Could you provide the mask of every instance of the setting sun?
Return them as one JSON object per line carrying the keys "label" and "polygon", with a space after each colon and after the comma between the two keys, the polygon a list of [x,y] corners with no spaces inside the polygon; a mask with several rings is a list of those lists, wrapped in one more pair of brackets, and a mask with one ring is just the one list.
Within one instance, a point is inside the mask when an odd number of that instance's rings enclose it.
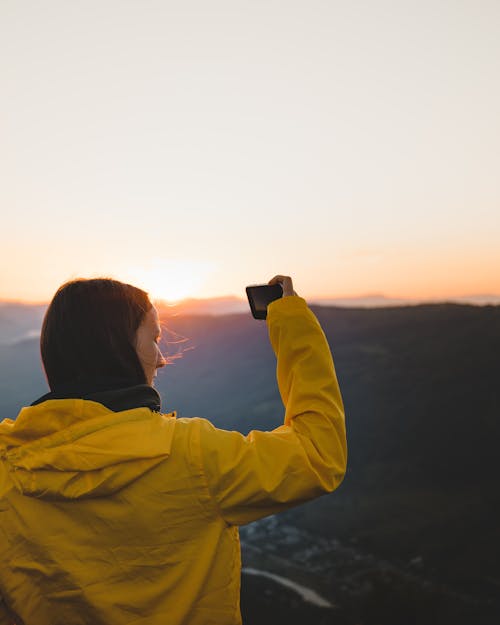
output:
{"label": "setting sun", "polygon": [[168,302],[177,302],[183,299],[198,296],[197,292],[214,268],[213,263],[192,260],[174,259],[162,259],[158,258],[152,260],[148,264],[127,269],[121,278],[147,291],[153,300],[162,300]]}

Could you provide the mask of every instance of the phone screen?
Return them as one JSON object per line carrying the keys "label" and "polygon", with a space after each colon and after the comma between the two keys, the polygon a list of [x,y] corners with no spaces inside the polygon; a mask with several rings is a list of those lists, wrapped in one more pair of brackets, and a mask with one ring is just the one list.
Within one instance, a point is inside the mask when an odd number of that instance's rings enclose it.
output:
{"label": "phone screen", "polygon": [[283,295],[283,290],[280,284],[275,285],[258,285],[245,287],[247,294],[251,310],[254,318],[259,319],[267,319],[267,306],[273,301],[282,297]]}

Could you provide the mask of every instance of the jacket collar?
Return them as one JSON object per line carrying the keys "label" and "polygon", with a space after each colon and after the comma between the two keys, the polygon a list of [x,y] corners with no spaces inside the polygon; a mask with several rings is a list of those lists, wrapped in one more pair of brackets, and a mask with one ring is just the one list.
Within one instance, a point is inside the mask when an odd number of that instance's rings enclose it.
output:
{"label": "jacket collar", "polygon": [[122,378],[110,378],[105,380],[89,380],[72,383],[56,388],[35,400],[30,406],[34,406],[48,400],[59,399],[77,398],[94,401],[102,404],[112,411],[118,412],[139,407],[146,407],[156,412],[161,412],[161,398],[158,392],[151,386],[147,384],[138,384],[133,380]]}

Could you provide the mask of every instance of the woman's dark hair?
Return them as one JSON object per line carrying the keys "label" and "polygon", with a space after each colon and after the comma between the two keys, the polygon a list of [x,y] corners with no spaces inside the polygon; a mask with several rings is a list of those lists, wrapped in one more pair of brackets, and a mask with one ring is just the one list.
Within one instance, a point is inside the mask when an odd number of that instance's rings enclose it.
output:
{"label": "woman's dark hair", "polygon": [[70,280],[60,287],[54,296],[47,310],[43,321],[40,344],[42,361],[51,391],[69,384],[117,378],[129,380],[131,384],[147,384],[145,373],[135,350],[136,332],[147,312],[151,309],[152,305],[146,292],[131,285],[108,278]]}

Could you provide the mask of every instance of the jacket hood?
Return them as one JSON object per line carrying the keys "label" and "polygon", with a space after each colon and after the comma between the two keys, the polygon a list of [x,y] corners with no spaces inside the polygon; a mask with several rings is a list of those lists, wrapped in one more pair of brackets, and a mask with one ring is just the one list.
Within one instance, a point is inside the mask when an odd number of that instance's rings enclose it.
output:
{"label": "jacket hood", "polygon": [[0,424],[0,459],[18,491],[24,495],[45,499],[73,499],[104,496],[122,489],[168,457],[170,453],[176,418],[175,412],[164,415],[144,406],[116,412],[95,401],[78,398],[61,399],[51,399],[23,408],[16,420],[4,419]]}

